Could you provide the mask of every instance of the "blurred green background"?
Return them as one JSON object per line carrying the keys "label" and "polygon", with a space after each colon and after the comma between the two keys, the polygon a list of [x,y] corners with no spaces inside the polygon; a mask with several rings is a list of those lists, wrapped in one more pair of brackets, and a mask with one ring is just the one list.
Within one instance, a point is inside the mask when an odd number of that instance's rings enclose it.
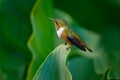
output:
{"label": "blurred green background", "polygon": [[[0,0],[0,80],[25,80],[27,75],[30,64],[33,56],[27,45],[29,39],[33,31],[32,26],[30,19],[30,14],[34,5],[36,1],[34,0]],[[118,0],[67,0],[48,0],[52,2],[54,7],[50,7],[50,9],[54,9],[56,8],[61,10],[67,13],[73,17],[77,22],[79,25],[86,29],[96,33],[100,35],[101,37],[100,44],[98,44],[102,47],[97,47],[104,49],[105,56],[106,54],[107,56],[107,64],[111,67],[113,71],[111,73],[112,77],[120,78],[120,27],[120,1]],[[72,58],[74,59],[71,63],[80,65],[81,67],[78,66],[80,70],[85,69],[86,72],[86,69],[90,70],[89,73],[81,72],[81,77],[83,74],[83,78],[80,80],[88,80],[88,79],[92,80],[94,75],[97,78],[96,74],[91,75],[90,74],[94,72],[94,66],[91,59],[84,57],[80,57],[82,58]],[[75,66],[71,65],[73,68],[69,67],[74,80],[79,80],[79,78],[75,75],[73,75],[78,73],[72,73]],[[37,0],[44,4],[45,3],[49,5],[52,3],[47,2],[47,0]],[[80,61],[79,60],[83,61],[86,63],[80,62],[82,66],[76,61]],[[85,66],[89,65],[90,63],[90,67],[85,68]],[[46,10],[46,7],[41,8]],[[85,76],[89,74],[88,78]],[[90,68],[93,67],[93,70],[88,68]],[[50,50],[52,50],[51,47]],[[77,68],[75,68],[75,69],[79,69]]]}
{"label": "blurred green background", "polygon": [[97,0],[99,1],[93,0],[76,0],[74,1],[70,0],[72,1],[67,0],[63,1],[65,0],[57,0],[59,1],[54,0],[55,5],[58,9],[59,8],[63,10],[72,16],[79,24],[80,25],[85,27],[85,28],[98,33],[101,35],[102,35],[101,45],[105,46],[106,51],[115,52],[113,51],[117,52],[120,52],[120,1],[118,0]]}

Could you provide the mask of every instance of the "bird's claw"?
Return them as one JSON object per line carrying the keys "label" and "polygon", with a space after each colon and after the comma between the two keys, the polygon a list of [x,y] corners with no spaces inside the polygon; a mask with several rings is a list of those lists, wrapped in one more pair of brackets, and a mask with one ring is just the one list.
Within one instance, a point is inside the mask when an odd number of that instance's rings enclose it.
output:
{"label": "bird's claw", "polygon": [[72,47],[70,46],[65,49],[68,50]]}

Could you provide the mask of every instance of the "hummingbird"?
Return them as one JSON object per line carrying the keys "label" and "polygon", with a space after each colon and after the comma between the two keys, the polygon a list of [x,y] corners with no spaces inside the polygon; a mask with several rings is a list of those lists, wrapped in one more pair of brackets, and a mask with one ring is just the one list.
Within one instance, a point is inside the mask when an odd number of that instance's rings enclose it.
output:
{"label": "hummingbird", "polygon": [[60,19],[56,19],[48,18],[54,22],[56,30],[58,37],[66,42],[65,44],[69,44],[69,47],[65,49],[69,49],[72,45],[74,45],[80,49],[80,50],[84,51],[88,50],[88,51],[92,52],[92,51],[86,44],[82,39],[80,36],[79,36],[74,32],[70,29],[69,29],[68,25],[62,20]]}

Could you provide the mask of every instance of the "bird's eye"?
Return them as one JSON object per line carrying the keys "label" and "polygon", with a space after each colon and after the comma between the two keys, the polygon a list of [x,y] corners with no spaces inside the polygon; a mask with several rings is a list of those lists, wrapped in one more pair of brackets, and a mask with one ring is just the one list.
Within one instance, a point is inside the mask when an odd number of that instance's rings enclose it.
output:
{"label": "bird's eye", "polygon": [[56,25],[58,25],[58,23],[59,22],[55,21]]}

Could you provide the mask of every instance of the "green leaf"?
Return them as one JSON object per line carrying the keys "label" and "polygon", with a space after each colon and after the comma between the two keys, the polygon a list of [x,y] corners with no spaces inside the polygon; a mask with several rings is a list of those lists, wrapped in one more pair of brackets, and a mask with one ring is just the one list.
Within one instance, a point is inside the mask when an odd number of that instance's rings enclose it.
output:
{"label": "green leaf", "polygon": [[63,44],[59,46],[57,48],[51,52],[43,63],[38,70],[35,76],[34,75],[34,80],[72,80],[72,77],[69,71],[68,72],[68,68],[66,66],[66,60],[68,55],[70,51],[71,50],[67,50],[65,49],[69,46],[64,44]]}
{"label": "green leaf", "polygon": [[103,75],[102,79],[100,80],[120,80],[120,78],[111,77],[110,75],[112,75],[110,73],[112,69],[111,67],[110,68],[109,66]]}
{"label": "green leaf", "polygon": [[111,68],[108,68],[105,72],[103,76],[102,80],[108,80],[110,71],[111,71]]}
{"label": "green leaf", "polygon": [[52,2],[51,0],[37,0],[37,1],[34,6],[33,8],[30,16],[32,24],[33,29],[33,33],[28,42],[28,46],[30,50],[33,54],[32,62],[31,63],[28,73],[27,80],[31,80],[33,77],[35,73],[38,69],[39,67],[42,63],[48,54],[53,48],[54,50],[54,31],[55,33],[54,29],[55,31],[53,24],[52,26],[52,22],[48,20],[48,17],[52,17],[53,14],[51,13],[53,13]]}

